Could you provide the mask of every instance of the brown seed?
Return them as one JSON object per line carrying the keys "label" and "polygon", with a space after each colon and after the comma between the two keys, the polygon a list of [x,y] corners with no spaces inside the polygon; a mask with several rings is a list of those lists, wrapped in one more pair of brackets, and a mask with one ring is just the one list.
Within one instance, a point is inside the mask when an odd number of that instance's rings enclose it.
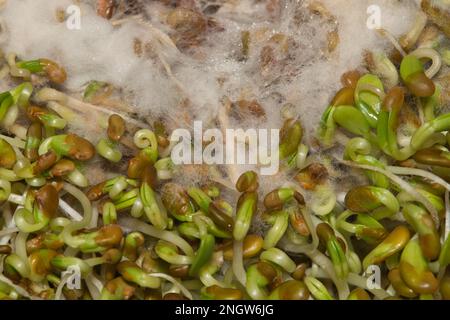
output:
{"label": "brown seed", "polygon": [[142,183],[147,183],[150,187],[154,188],[156,187],[158,183],[158,179],[157,172],[154,166],[150,164],[146,166],[141,174],[141,177]]}
{"label": "brown seed", "polygon": [[216,285],[214,285],[206,288],[205,290],[208,295],[213,297],[213,299],[218,300],[240,300],[243,298],[243,294],[239,289],[229,288],[223,288]]}
{"label": "brown seed", "polygon": [[263,107],[255,100],[247,101],[249,100],[239,100],[237,103],[241,110],[250,112],[253,115],[257,117],[263,117],[267,114],[266,113]]}
{"label": "brown seed", "polygon": [[166,20],[169,26],[174,29],[176,33],[174,36],[177,45],[184,47],[188,47],[195,44],[199,42],[199,38],[206,30],[208,25],[207,20],[201,13],[186,8],[178,7],[170,12]]}
{"label": "brown seed", "polygon": [[389,257],[400,251],[405,247],[408,242],[410,238],[410,233],[408,228],[403,225],[399,225],[393,229],[385,239],[379,244],[365,257],[362,264],[367,266],[371,264],[380,264]]}
{"label": "brown seed", "polygon": [[38,297],[44,300],[49,300],[53,298],[54,294],[54,290],[52,289],[47,289],[43,290],[38,293]]}
{"label": "brown seed", "polygon": [[[244,238],[243,245],[243,258],[246,259],[252,258],[258,255],[262,249],[264,241],[262,237],[258,235],[254,234],[249,234]],[[226,246],[223,253],[224,259],[230,261],[233,259],[233,248],[231,242],[230,244]]]}
{"label": "brown seed", "polygon": [[316,232],[320,240],[323,244],[325,244],[330,240],[335,237],[335,235],[334,231],[331,227],[331,226],[326,223],[319,223],[316,228]]}
{"label": "brown seed", "polygon": [[129,160],[128,164],[127,173],[128,177],[133,179],[137,179],[139,178],[146,167],[151,165],[150,161],[143,157],[138,155]]}
{"label": "brown seed", "polygon": [[57,8],[55,11],[55,15],[56,21],[60,23],[64,22],[66,18],[66,14],[64,9],[62,8]]}
{"label": "brown seed", "polygon": [[139,266],[134,262],[126,260],[124,260],[117,264],[116,268],[117,270],[122,276],[125,280],[133,282],[133,278],[135,278],[135,277],[134,273],[129,271],[135,271],[140,272],[141,270]]}
{"label": "brown seed", "polygon": [[[178,30],[194,32],[203,30],[206,26],[206,22],[201,14],[192,10],[184,8],[177,8],[168,14],[167,23],[173,28]],[[191,29],[194,27],[194,30]]]}
{"label": "brown seed", "polygon": [[36,192],[35,199],[39,209],[46,217],[51,218],[55,217],[57,214],[58,206],[59,202],[59,198],[57,190],[50,184],[47,184],[42,187]]}
{"label": "brown seed", "polygon": [[358,71],[354,70],[344,73],[341,77],[341,82],[344,87],[350,88],[354,90],[356,88],[357,84],[357,83],[361,77],[361,73]]}
{"label": "brown seed", "polygon": [[394,268],[389,272],[388,277],[389,280],[391,284],[394,288],[397,294],[404,297],[409,298],[413,298],[417,296],[417,295],[412,289],[407,286],[401,277],[401,276],[400,272],[398,268]]}
{"label": "brown seed", "polygon": [[220,188],[214,183],[206,183],[208,184],[204,184],[201,186],[201,190],[207,194],[210,198],[217,198],[220,194]]}
{"label": "brown seed", "polygon": [[317,186],[325,183],[329,176],[328,171],[324,165],[317,163],[313,163],[308,166],[300,171],[295,177],[296,181],[301,185],[301,187],[307,190],[314,190]]}
{"label": "brown seed", "polygon": [[277,297],[281,300],[308,300],[310,295],[309,291],[305,284],[301,281],[293,280],[287,280],[275,288],[274,292],[272,294],[276,293]]}
{"label": "brown seed", "polygon": [[327,34],[328,52],[330,53],[334,52],[338,46],[340,42],[340,39],[338,31],[331,31]]}
{"label": "brown seed", "polygon": [[262,75],[265,76],[269,75],[273,65],[276,63],[275,54],[273,47],[271,46],[266,45],[261,49],[260,56],[260,66]]}
{"label": "brown seed", "polygon": [[332,106],[353,105],[355,104],[354,99],[354,88],[346,87],[339,90],[334,97],[331,103]]}
{"label": "brown seed", "polygon": [[420,163],[433,166],[450,167],[450,159],[448,156],[448,151],[445,151],[440,148],[436,146],[431,147],[417,151],[415,155],[413,156],[414,160]]}
{"label": "brown seed", "polygon": [[47,249],[41,249],[30,254],[29,258],[30,267],[33,273],[43,276],[48,274],[51,272],[52,268],[50,261],[56,256],[59,254],[56,251]]}
{"label": "brown seed", "polygon": [[298,207],[297,210],[293,212],[290,213],[289,217],[291,226],[293,227],[295,231],[301,235],[306,237],[310,235],[310,232],[307,225],[302,213]]}
{"label": "brown seed", "polygon": [[44,247],[43,243],[45,235],[43,234],[41,234],[27,241],[26,246],[27,253],[29,254],[35,251]]}
{"label": "brown seed", "polygon": [[48,113],[48,111],[43,108],[33,105],[31,105],[26,109],[27,115],[31,121],[40,121],[39,117]]}
{"label": "brown seed", "polygon": [[125,122],[123,118],[118,115],[114,114],[109,117],[108,122],[107,136],[113,141],[119,141],[125,132]]}
{"label": "brown seed", "polygon": [[61,177],[66,175],[75,170],[75,164],[71,160],[65,159],[61,159],[51,168],[50,173],[53,177]]}
{"label": "brown seed", "polygon": [[159,135],[157,135],[156,138],[157,138],[157,142],[160,147],[164,149],[168,147],[170,145],[170,141],[167,137]]}
{"label": "brown seed", "polygon": [[34,174],[38,175],[47,170],[53,166],[57,160],[57,155],[53,150],[49,150],[48,152],[38,157],[38,158],[33,169]]}
{"label": "brown seed", "polygon": [[276,189],[267,194],[264,199],[264,205],[267,209],[274,210],[281,210],[284,204],[284,202],[280,198],[278,189]]}
{"label": "brown seed", "polygon": [[253,192],[257,190],[259,185],[258,182],[258,174],[253,171],[248,171],[244,173],[238,178],[238,179],[236,183],[236,189],[240,192]]}
{"label": "brown seed", "polygon": [[302,194],[296,191],[294,191],[294,195],[293,196],[295,200],[296,200],[299,205],[305,205],[305,200]]}
{"label": "brown seed", "polygon": [[372,228],[364,227],[360,235],[362,237],[368,237],[376,241],[376,243],[378,243],[384,239],[388,234],[386,230],[382,228]]}
{"label": "brown seed", "polygon": [[398,111],[403,106],[404,102],[404,96],[405,94],[403,89],[399,87],[393,87],[387,94],[383,102],[383,109],[386,111],[394,111],[394,110]]}
{"label": "brown seed", "polygon": [[349,300],[371,300],[369,295],[364,289],[360,288],[356,288],[351,292],[349,296]]}
{"label": "brown seed", "polygon": [[306,263],[300,263],[296,268],[294,272],[291,275],[293,279],[298,280],[303,280],[303,279],[305,276],[306,271],[307,267],[308,267]]}
{"label": "brown seed", "polygon": [[86,194],[89,200],[91,201],[95,201],[100,199],[104,194],[104,192],[105,182],[102,182],[98,184],[89,189]]}
{"label": "brown seed", "polygon": [[61,84],[65,82],[67,78],[66,70],[53,61],[46,59],[40,59],[41,66],[42,65],[43,65],[45,73],[46,73],[50,81],[51,81],[57,84]]}
{"label": "brown seed", "polygon": [[165,183],[161,190],[161,197],[163,204],[167,209],[170,213],[181,217],[192,213],[192,209],[189,197],[183,187],[175,183]]}
{"label": "brown seed", "polygon": [[123,255],[131,261],[135,261],[137,259],[138,255],[138,249],[144,244],[145,240],[144,235],[141,233],[136,231],[127,235],[125,243],[123,247]]}
{"label": "brown seed", "polygon": [[148,251],[144,251],[139,259],[143,258],[142,259],[142,264],[141,266],[143,270],[147,273],[153,273],[158,272],[167,273],[168,271],[167,264],[161,260],[152,258],[151,253]]}
{"label": "brown seed", "polygon": [[110,264],[106,264],[102,266],[105,269],[104,274],[105,281],[110,281],[114,279],[116,277],[117,273],[116,265]]}
{"label": "brown seed", "polygon": [[85,161],[91,159],[95,154],[95,148],[89,141],[74,134],[68,134],[65,140],[65,143],[70,146],[69,155],[70,157],[80,161]]}
{"label": "brown seed", "polygon": [[342,238],[338,237],[336,237],[337,242],[340,246],[345,254],[346,251],[346,246],[345,242]]}
{"label": "brown seed", "polygon": [[[39,143],[41,141],[42,137],[42,124],[39,122],[35,121],[28,127],[27,134],[27,138],[30,139],[34,140]],[[39,147],[38,143],[35,147],[29,148],[31,147],[26,147],[24,151],[24,155],[31,161],[36,161],[39,156],[38,151],[38,145]]]}
{"label": "brown seed", "polygon": [[154,132],[157,138],[158,145],[163,148],[169,147],[170,141],[167,137],[167,134],[165,126],[163,122],[161,121],[155,121],[153,124],[153,126]]}
{"label": "brown seed", "polygon": [[54,250],[57,250],[63,247],[65,244],[61,237],[58,235],[51,233],[46,233],[44,237],[43,238],[43,247]]}
{"label": "brown seed", "polygon": [[399,266],[401,275],[403,280],[407,286],[411,288],[414,292],[422,294],[431,294],[437,291],[439,287],[439,282],[431,271],[427,270],[419,274],[414,266],[404,261],[401,261]]}
{"label": "brown seed", "polygon": [[118,277],[106,283],[105,288],[107,290],[112,294],[119,294],[123,297],[124,301],[129,299],[134,295],[135,289],[133,286],[131,286],[124,281],[122,277]]}
{"label": "brown seed", "polygon": [[280,49],[283,54],[285,54],[288,52],[289,48],[289,40],[290,40],[288,36],[282,33],[275,33],[269,40],[269,42],[274,44],[278,48]]}
{"label": "brown seed", "polygon": [[282,278],[281,276],[274,267],[269,263],[262,261],[261,261],[257,263],[257,269],[262,276],[264,276],[269,284],[269,288],[273,287],[272,288],[272,289],[282,282]]}
{"label": "brown seed", "polygon": [[12,168],[16,162],[17,158],[16,159],[16,154],[12,146],[6,141],[0,138],[0,167],[8,169]]}
{"label": "brown seed", "polygon": [[117,264],[120,260],[122,257],[122,252],[119,250],[115,248],[111,248],[106,251],[105,252],[101,257],[105,259],[105,263],[108,264]]}
{"label": "brown seed", "polygon": [[0,245],[0,254],[10,254],[12,252],[12,248],[8,245]]}
{"label": "brown seed", "polygon": [[422,72],[418,72],[406,78],[405,83],[406,85],[413,95],[420,97],[429,97],[433,95],[435,91],[435,86],[434,82],[430,79]]}
{"label": "brown seed", "polygon": [[181,294],[173,293],[166,293],[168,294],[164,295],[163,300],[190,300]]}
{"label": "brown seed", "polygon": [[234,222],[233,218],[227,214],[220,204],[220,201],[216,200],[214,200],[214,201],[210,203],[208,210],[209,215],[210,217],[216,225],[220,228],[230,232],[233,230]]}
{"label": "brown seed", "polygon": [[65,296],[67,300],[82,300],[84,295],[86,295],[86,290],[84,285],[82,283],[82,285],[81,289],[69,289],[65,286],[63,289],[64,296]]}
{"label": "brown seed", "polygon": [[162,296],[161,293],[154,290],[149,290],[146,294],[144,298],[144,300],[162,300]]}
{"label": "brown seed", "polygon": [[359,186],[352,189],[346,194],[345,199],[345,204],[348,209],[355,212],[362,213],[368,212],[372,211],[380,206],[380,202],[375,196],[370,186]]}
{"label": "brown seed", "polygon": [[257,263],[257,270],[270,282],[276,278],[278,274],[275,269],[272,265],[266,262],[262,261],[261,261]]}
{"label": "brown seed", "polygon": [[115,1],[113,0],[98,0],[97,3],[97,14],[102,17],[109,20],[110,19],[111,19],[114,13],[115,9]]}
{"label": "brown seed", "polygon": [[434,222],[430,215],[426,215],[421,221],[423,225],[434,232],[430,234],[425,234],[419,235],[419,243],[421,247],[423,253],[425,257],[431,261],[436,260],[439,256],[441,249],[441,245],[440,241],[439,236],[434,227]]}
{"label": "brown seed", "polygon": [[443,300],[450,300],[450,275],[446,274],[442,279],[440,285],[440,291]]}
{"label": "brown seed", "polygon": [[121,227],[118,225],[111,224],[102,227],[98,230],[98,234],[95,238],[97,245],[104,247],[113,247],[119,245],[123,237],[123,233]]}
{"label": "brown seed", "polygon": [[174,277],[177,278],[184,279],[188,278],[189,274],[189,270],[190,266],[188,265],[171,265],[169,268],[169,274]]}

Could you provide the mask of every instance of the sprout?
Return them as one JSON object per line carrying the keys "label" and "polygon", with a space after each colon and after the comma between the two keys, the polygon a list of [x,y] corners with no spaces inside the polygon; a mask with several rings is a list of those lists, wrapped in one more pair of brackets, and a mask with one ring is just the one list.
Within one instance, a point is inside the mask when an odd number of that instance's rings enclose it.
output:
{"label": "sprout", "polygon": [[250,227],[251,222],[254,215],[256,211],[257,201],[258,198],[256,192],[246,193],[242,194],[238,201],[238,205],[233,232],[233,236],[235,240],[241,241],[246,235]]}
{"label": "sprout", "polygon": [[129,261],[123,261],[118,264],[117,269],[123,278],[128,281],[137,284],[141,287],[148,288],[158,288],[161,283],[160,279],[152,276],[143,271],[136,263]]}
{"label": "sprout", "polygon": [[367,53],[366,59],[369,65],[370,71],[379,76],[384,82],[387,88],[391,88],[399,84],[399,75],[397,70],[395,66],[392,62],[387,56],[386,54],[382,53]]}
{"label": "sprout", "polygon": [[261,260],[271,262],[279,266],[289,273],[291,273],[295,271],[296,267],[295,263],[286,253],[279,249],[273,247],[261,253],[260,258]]}
{"label": "sprout", "polygon": [[362,114],[371,128],[375,128],[378,120],[378,114],[381,109],[381,103],[384,97],[384,88],[382,83],[380,79],[376,76],[371,74],[367,74],[359,79],[357,85],[355,89],[355,104],[358,109]]}
{"label": "sprout", "polygon": [[347,193],[345,199],[345,205],[349,210],[360,213],[371,213],[374,218],[378,220],[394,215],[400,210],[400,206],[396,198],[389,190],[382,188],[370,186],[355,187]]}
{"label": "sprout", "polygon": [[308,300],[309,296],[310,296],[309,291],[306,285],[302,282],[294,280],[287,280],[280,285],[271,292],[268,299],[273,300]]}
{"label": "sprout", "polygon": [[398,226],[376,247],[364,258],[363,263],[363,268],[366,269],[370,265],[374,264],[378,264],[382,262],[389,257],[400,251],[405,247],[408,242],[410,238],[410,233],[408,229],[404,226]]}
{"label": "sprout", "polygon": [[280,132],[280,138],[279,155],[280,159],[285,159],[294,154],[297,150],[301,142],[303,135],[303,127],[299,121],[291,120],[287,119],[285,122]]}
{"label": "sprout", "polygon": [[268,295],[268,292],[266,288],[268,286],[279,281],[280,271],[276,268],[270,264],[266,262],[260,262],[250,265],[247,269],[246,278],[247,276],[247,282],[246,287],[247,293],[252,299],[257,300],[267,299]]}
{"label": "sprout", "polygon": [[96,150],[99,155],[108,160],[115,163],[119,162],[122,158],[122,154],[117,148],[115,144],[105,139],[100,139],[97,145],[96,146]]}
{"label": "sprout", "polygon": [[49,80],[57,84],[63,84],[67,78],[66,70],[60,66],[52,60],[44,59],[37,59],[39,60],[21,61],[16,64],[17,68],[27,70],[32,73],[42,73],[47,76]]}
{"label": "sprout", "polygon": [[206,234],[200,237],[200,245],[195,255],[191,266],[189,270],[189,275],[194,276],[198,274],[200,270],[204,265],[208,263],[212,256],[214,250],[215,242],[215,237],[209,234]]}
{"label": "sprout", "polygon": [[289,213],[286,211],[279,211],[275,212],[272,212],[266,215],[265,219],[271,226],[266,235],[264,239],[264,246],[263,244],[264,249],[269,249],[275,247],[287,230],[289,218]]}
{"label": "sprout", "polygon": [[434,277],[433,273],[428,269],[428,265],[426,260],[422,253],[420,246],[417,240],[411,239],[406,246],[402,253],[399,268],[401,277],[405,282],[407,286],[413,289],[416,293],[425,294],[434,293],[438,288],[439,284],[438,280]]}
{"label": "sprout", "polygon": [[201,295],[202,299],[209,300],[242,300],[243,296],[243,294],[239,289],[231,288],[223,288],[217,285],[211,285],[213,286],[204,287],[202,290]]}
{"label": "sprout", "polygon": [[334,300],[334,299],[323,284],[317,279],[309,276],[305,278],[305,284],[313,297],[318,300]]}
{"label": "sprout", "polygon": [[347,259],[345,253],[346,248],[341,243],[335,235],[334,231],[329,225],[325,223],[321,223],[316,227],[316,231],[318,236],[320,240],[327,248],[327,252],[331,258],[334,268],[336,273],[339,278],[346,278],[349,270],[348,265]]}
{"label": "sprout", "polygon": [[369,295],[364,289],[360,288],[356,288],[349,294],[348,299],[349,300],[371,300]]}
{"label": "sprout", "polygon": [[418,97],[429,97],[433,95],[435,91],[435,85],[425,73],[423,65],[419,58],[412,54],[411,54],[403,58],[400,69],[400,74],[402,79],[408,88],[412,93]]}

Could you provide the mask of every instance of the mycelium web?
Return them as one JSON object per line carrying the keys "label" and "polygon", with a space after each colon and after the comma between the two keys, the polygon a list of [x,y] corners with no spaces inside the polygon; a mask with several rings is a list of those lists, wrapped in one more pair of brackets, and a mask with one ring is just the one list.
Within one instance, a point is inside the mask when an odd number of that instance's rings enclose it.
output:
{"label": "mycelium web", "polygon": [[[76,114],[68,124],[70,130],[89,140],[97,140],[106,128],[105,117],[117,112],[132,128],[154,127],[155,120],[163,122],[168,132],[180,128],[192,129],[195,121],[202,121],[203,128],[236,129],[264,129],[281,128],[288,112],[300,121],[304,131],[303,143],[310,148],[309,163],[320,162],[327,167],[333,192],[338,196],[342,190],[364,181],[364,177],[341,172],[342,167],[333,163],[332,153],[342,154],[342,148],[330,151],[321,147],[316,138],[321,115],[340,86],[341,75],[350,70],[367,71],[380,55],[393,53],[396,49],[403,53],[397,41],[425,18],[417,1],[397,0],[267,0],[231,0],[207,1],[193,0],[167,1],[118,0],[114,14],[108,19],[98,14],[97,1],[77,0],[4,0],[0,9],[0,46],[7,61],[34,59],[44,57],[56,61],[65,68],[68,76],[64,84],[38,91],[49,83],[38,77],[30,78],[37,92],[33,98],[37,102],[49,100],[64,101]],[[233,186],[244,171],[255,169],[253,165],[203,166],[187,166],[171,179],[184,186],[199,186],[212,179],[225,187],[224,198],[235,202],[237,195]],[[97,156],[84,170],[92,185],[116,174],[115,170],[126,168],[126,163],[120,162],[112,167]],[[293,185],[292,172],[283,169],[275,176],[260,176],[258,191],[262,197],[277,187]],[[92,80],[112,85],[113,94],[96,101],[83,102],[83,94]],[[320,196],[304,193],[308,206],[314,211]],[[260,219],[254,219],[252,232],[263,233],[266,228]],[[2,91],[7,90],[15,83],[11,80],[0,83]],[[346,144],[349,139],[336,132],[336,140]],[[68,113],[53,101],[49,108]],[[327,264],[319,254],[314,262]],[[400,128],[406,137],[411,128]],[[383,79],[389,88],[390,79]],[[339,291],[340,282],[334,278]],[[19,136],[24,132],[19,130],[15,134]]]}
{"label": "mycelium web", "polygon": [[[380,5],[381,27],[398,37],[408,31],[416,19],[417,7],[413,1],[280,1],[259,2],[247,0],[220,2],[216,12],[204,16],[207,25],[189,39],[179,39],[178,47],[169,37],[176,39],[177,35],[167,21],[171,8],[162,1],[125,1],[124,14],[109,21],[97,15],[92,1],[46,0],[6,1],[0,15],[3,22],[2,46],[4,53],[14,52],[22,59],[49,57],[61,63],[66,69],[69,76],[65,86],[72,94],[79,95],[90,80],[109,82],[120,89],[123,100],[122,109],[141,119],[152,121],[161,117],[170,125],[167,129],[192,128],[194,120],[202,120],[204,128],[223,126],[230,128],[280,128],[282,124],[280,111],[283,105],[291,104],[304,125],[307,137],[312,137],[321,113],[338,85],[340,75],[349,70],[363,67],[363,53],[367,50],[376,52],[392,48],[392,44],[367,26],[369,5]],[[81,7],[80,30],[69,29],[66,22],[57,19],[58,10],[64,12],[72,3]],[[209,10],[214,3],[197,1],[186,1],[186,7]],[[239,101],[256,102],[261,110],[248,113],[244,106],[237,106]],[[225,123],[221,123],[220,110],[233,105],[233,113]],[[249,33],[248,53],[243,57],[242,35],[245,31]],[[247,168],[243,165],[234,175],[233,180]],[[90,135],[83,122],[82,134]],[[338,41],[329,39],[338,34]]]}

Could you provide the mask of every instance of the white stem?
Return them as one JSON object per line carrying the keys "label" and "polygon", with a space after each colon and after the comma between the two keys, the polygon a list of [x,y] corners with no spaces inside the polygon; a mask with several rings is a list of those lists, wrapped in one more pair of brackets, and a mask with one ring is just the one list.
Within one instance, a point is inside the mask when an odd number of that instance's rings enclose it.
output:
{"label": "white stem", "polygon": [[62,211],[74,220],[79,221],[81,221],[83,218],[81,214],[80,214],[74,209],[66,202],[64,200],[60,199],[59,202],[59,206]]}
{"label": "white stem", "polygon": [[235,276],[238,281],[245,287],[246,285],[246,272],[243,265],[243,242],[241,241],[235,241],[237,240],[233,241],[233,252],[232,269]]}

